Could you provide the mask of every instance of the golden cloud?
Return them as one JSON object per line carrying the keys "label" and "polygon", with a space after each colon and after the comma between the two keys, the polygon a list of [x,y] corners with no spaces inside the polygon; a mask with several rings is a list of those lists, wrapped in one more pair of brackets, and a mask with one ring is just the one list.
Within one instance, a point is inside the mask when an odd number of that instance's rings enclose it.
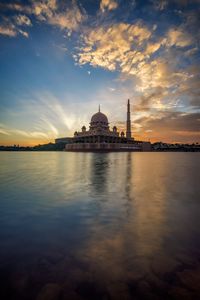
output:
{"label": "golden cloud", "polygon": [[[176,70],[176,57],[170,57],[171,53],[171,46],[184,47],[192,44],[193,42],[192,38],[181,29],[172,29],[167,32],[166,37],[160,38],[157,41],[151,42],[151,37],[153,41],[153,30],[151,31],[140,22],[133,24],[121,23],[112,25],[108,27],[102,26],[95,28],[84,34],[83,39],[84,46],[80,49],[80,53],[78,55],[78,61],[80,65],[88,63],[93,66],[97,67],[102,67],[111,71],[118,70],[125,74],[132,76],[137,79],[137,83],[136,90],[142,92],[151,88],[162,87],[169,88],[175,84],[185,81],[189,75],[182,70]],[[162,57],[158,56],[152,59],[152,55],[161,49],[164,55]],[[170,59],[175,63],[171,64]]]}
{"label": "golden cloud", "polygon": [[5,25],[1,25],[0,28],[0,33],[1,35],[5,35],[11,37],[15,37],[17,35],[17,31],[15,30],[14,26],[9,26],[9,27]]}
{"label": "golden cloud", "polygon": [[[70,32],[78,29],[80,24],[86,19],[86,15],[83,9],[79,7],[76,0],[73,0],[71,6],[65,9],[64,8],[61,14],[56,0],[41,0],[39,1],[32,1],[32,4],[30,6],[19,4],[1,4],[0,7],[3,9],[13,10],[19,12],[24,13],[28,15],[34,15],[39,21],[46,22],[50,24],[58,27],[62,30],[64,29]],[[31,21],[28,16],[20,14],[20,15],[16,16],[12,25],[13,27],[20,26],[31,26]],[[0,34],[5,34],[11,36],[17,36],[17,31],[27,37],[29,33],[25,33],[17,29],[15,34],[13,30],[9,29],[9,30],[2,29]],[[11,20],[9,22],[11,25]]]}
{"label": "golden cloud", "polygon": [[163,41],[159,42],[153,43],[148,43],[146,49],[145,53],[146,55],[150,55],[154,53],[158,50],[159,50],[161,46],[163,43]]}
{"label": "golden cloud", "polygon": [[40,20],[45,20],[52,17],[53,16],[53,12],[55,11],[57,7],[56,0],[48,0],[46,1],[42,0],[40,1],[36,1],[38,2],[33,1],[32,12],[32,14],[36,15]]}
{"label": "golden cloud", "polygon": [[13,24],[9,23],[6,23],[0,26],[0,33],[1,35],[5,35],[10,37],[14,37],[18,35],[19,33],[25,37],[28,38],[29,36],[28,32],[25,31],[18,28]]}
{"label": "golden cloud", "polygon": [[129,72],[131,75],[135,75],[138,78],[139,82],[138,87],[137,85],[137,90],[143,92],[151,88],[162,87],[168,88],[172,85],[174,84],[174,79],[177,79],[178,75],[175,73],[173,73],[171,67],[165,59],[157,58],[156,59],[149,61],[144,60],[139,63],[131,68]]}
{"label": "golden cloud", "polygon": [[118,3],[114,0],[101,0],[100,6],[100,10],[103,12],[106,10],[113,10],[117,8],[118,7]]}
{"label": "golden cloud", "polygon": [[170,29],[167,36],[167,42],[169,45],[170,46],[175,46],[173,45],[180,47],[185,47],[191,45],[193,43],[193,39],[191,35],[187,34],[187,33],[180,29]]}
{"label": "golden cloud", "polygon": [[142,53],[138,51],[133,50],[132,47],[135,44],[141,45],[143,41],[147,40],[151,35],[149,29],[138,22],[139,23],[134,24],[130,24],[124,23],[115,24],[107,28],[102,26],[94,29],[84,36],[84,46],[81,50],[79,54],[79,63],[82,64],[89,63],[94,66],[99,66],[111,70],[115,70],[118,64],[123,69],[129,69],[129,65],[142,60],[144,57]]}
{"label": "golden cloud", "polygon": [[[0,34],[5,35],[12,37],[16,37],[19,34],[23,35],[24,37],[28,38],[29,34],[25,31],[21,29],[20,30],[20,26],[30,26],[32,25],[31,21],[26,15],[20,14],[18,15],[13,17],[9,19],[9,18],[4,17],[2,23],[0,26]],[[13,10],[20,11],[20,12],[23,11],[23,8],[21,5],[15,4],[10,5],[0,6],[0,7]],[[26,8],[24,8],[25,12],[26,10]]]}
{"label": "golden cloud", "polygon": [[82,12],[78,6],[74,4],[74,6],[70,9],[63,13],[57,13],[50,16],[48,20],[49,24],[55,25],[62,29],[66,29],[70,31],[75,30],[77,30],[80,24],[81,23],[86,19],[86,15],[82,13]]}

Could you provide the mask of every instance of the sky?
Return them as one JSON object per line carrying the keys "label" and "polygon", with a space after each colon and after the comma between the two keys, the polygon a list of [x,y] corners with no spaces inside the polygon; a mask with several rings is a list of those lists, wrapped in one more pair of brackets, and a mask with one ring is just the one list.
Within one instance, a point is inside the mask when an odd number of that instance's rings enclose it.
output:
{"label": "sky", "polygon": [[88,129],[91,116],[98,111],[99,103],[102,111],[108,116],[111,128],[116,125],[119,131],[125,130],[127,98],[131,101],[132,135],[135,139],[176,143],[193,143],[200,142],[200,54],[199,50],[200,36],[200,0],[70,0],[49,0],[9,1],[0,1],[0,145],[34,145],[52,142],[58,137],[73,136],[74,131],[79,130],[84,124]]}

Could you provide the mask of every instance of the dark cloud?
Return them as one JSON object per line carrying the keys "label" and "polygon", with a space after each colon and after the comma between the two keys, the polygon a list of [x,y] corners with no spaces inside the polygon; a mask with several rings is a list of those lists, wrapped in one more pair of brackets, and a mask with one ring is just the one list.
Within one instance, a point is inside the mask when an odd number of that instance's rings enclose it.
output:
{"label": "dark cloud", "polygon": [[144,117],[137,120],[137,123],[142,125],[143,129],[146,130],[150,129],[153,130],[158,131],[156,130],[163,131],[161,130],[167,131],[180,131],[199,132],[200,128],[200,113],[193,113],[171,112],[159,112],[155,118],[151,117]]}
{"label": "dark cloud", "polygon": [[135,99],[137,103],[133,103],[132,106],[132,111],[135,112],[148,111],[152,108],[152,104],[156,101],[158,100],[159,102],[162,98],[163,100],[165,89],[161,87],[157,87],[152,91],[149,92],[151,93],[147,93],[140,96],[136,97],[136,99]]}

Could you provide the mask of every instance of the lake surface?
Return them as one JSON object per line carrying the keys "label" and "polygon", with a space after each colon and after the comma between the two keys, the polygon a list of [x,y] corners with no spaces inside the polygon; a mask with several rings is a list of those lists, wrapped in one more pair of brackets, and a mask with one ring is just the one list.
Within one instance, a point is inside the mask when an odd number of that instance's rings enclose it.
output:
{"label": "lake surface", "polygon": [[12,299],[63,300],[100,299],[104,300],[117,299],[199,299],[200,293],[200,153],[75,153],[53,152],[0,152],[0,187],[1,191],[0,212],[0,299]]}

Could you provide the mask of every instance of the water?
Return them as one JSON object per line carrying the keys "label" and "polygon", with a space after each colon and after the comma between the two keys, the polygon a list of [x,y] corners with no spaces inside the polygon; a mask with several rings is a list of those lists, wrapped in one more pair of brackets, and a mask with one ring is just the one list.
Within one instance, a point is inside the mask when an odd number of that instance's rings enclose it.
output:
{"label": "water", "polygon": [[0,299],[35,299],[40,300],[63,299],[104,299],[198,299],[200,294],[200,190],[199,184],[200,170],[200,153],[75,153],[53,152],[0,152],[1,163],[0,184],[1,190],[0,213]]}

